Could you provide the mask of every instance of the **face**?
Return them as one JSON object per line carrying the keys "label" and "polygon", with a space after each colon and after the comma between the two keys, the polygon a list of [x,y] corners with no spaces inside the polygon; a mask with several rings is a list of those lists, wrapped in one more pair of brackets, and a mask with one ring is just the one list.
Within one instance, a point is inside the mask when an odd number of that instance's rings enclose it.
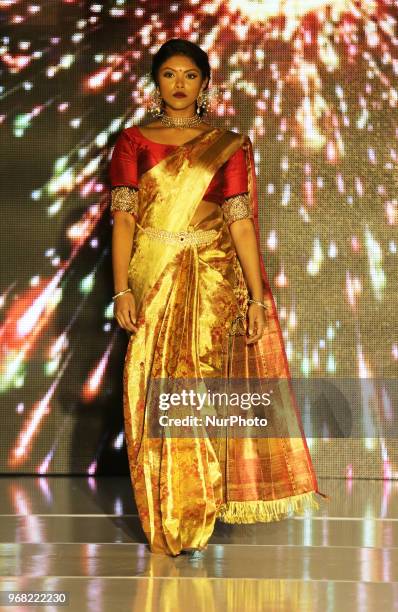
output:
{"label": "face", "polygon": [[[201,72],[191,58],[184,56],[173,56],[166,60],[160,67],[158,73],[158,78],[160,93],[166,105],[176,110],[183,110],[194,104],[199,93],[207,84],[208,78],[203,81]],[[175,93],[185,94],[185,96],[177,97]]]}

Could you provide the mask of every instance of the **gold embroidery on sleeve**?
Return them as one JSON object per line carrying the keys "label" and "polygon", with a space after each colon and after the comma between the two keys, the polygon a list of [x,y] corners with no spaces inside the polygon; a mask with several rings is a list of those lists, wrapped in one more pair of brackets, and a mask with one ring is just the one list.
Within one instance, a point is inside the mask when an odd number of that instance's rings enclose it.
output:
{"label": "gold embroidery on sleeve", "polygon": [[138,190],[132,187],[124,186],[118,186],[112,188],[111,197],[111,212],[118,210],[124,211],[133,214],[134,216],[138,216]]}
{"label": "gold embroidery on sleeve", "polygon": [[243,193],[225,199],[223,206],[223,210],[224,218],[225,222],[229,225],[233,222],[240,219],[247,218],[253,218],[250,206],[250,202],[248,193]]}

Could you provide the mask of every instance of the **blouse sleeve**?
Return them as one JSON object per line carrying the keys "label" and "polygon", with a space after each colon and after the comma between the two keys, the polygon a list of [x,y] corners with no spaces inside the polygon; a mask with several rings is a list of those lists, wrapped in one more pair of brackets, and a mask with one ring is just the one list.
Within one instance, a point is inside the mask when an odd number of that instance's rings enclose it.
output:
{"label": "blouse sleeve", "polygon": [[241,147],[232,155],[226,163],[224,170],[224,178],[223,191],[224,201],[222,206],[223,210],[224,219],[228,226],[235,221],[245,218],[253,218],[251,210],[248,189],[248,173],[245,150]]}
{"label": "blouse sleeve", "polygon": [[137,158],[136,149],[134,141],[123,131],[117,140],[111,157],[109,173],[111,185],[111,214],[114,214],[118,210],[127,212],[131,214],[137,219],[138,215],[138,187]]}

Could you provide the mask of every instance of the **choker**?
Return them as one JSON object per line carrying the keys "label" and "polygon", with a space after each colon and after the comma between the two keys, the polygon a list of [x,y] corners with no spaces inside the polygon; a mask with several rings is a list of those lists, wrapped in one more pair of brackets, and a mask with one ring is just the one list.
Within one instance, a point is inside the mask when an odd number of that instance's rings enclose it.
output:
{"label": "choker", "polygon": [[172,117],[163,113],[159,118],[162,124],[166,125],[168,127],[184,128],[188,127],[194,127],[198,125],[202,122],[202,117],[196,114],[196,115],[189,117]]}

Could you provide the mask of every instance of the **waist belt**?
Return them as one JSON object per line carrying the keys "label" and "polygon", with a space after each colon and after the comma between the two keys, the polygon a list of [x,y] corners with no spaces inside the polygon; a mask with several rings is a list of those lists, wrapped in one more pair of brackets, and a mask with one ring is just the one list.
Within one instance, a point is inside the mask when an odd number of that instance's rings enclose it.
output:
{"label": "waist belt", "polygon": [[170,244],[179,244],[183,246],[194,246],[210,244],[219,235],[219,231],[214,229],[208,230],[196,230],[192,229],[188,231],[172,232],[166,230],[149,227],[144,228],[136,221],[136,226],[142,231],[146,233],[150,238]]}

